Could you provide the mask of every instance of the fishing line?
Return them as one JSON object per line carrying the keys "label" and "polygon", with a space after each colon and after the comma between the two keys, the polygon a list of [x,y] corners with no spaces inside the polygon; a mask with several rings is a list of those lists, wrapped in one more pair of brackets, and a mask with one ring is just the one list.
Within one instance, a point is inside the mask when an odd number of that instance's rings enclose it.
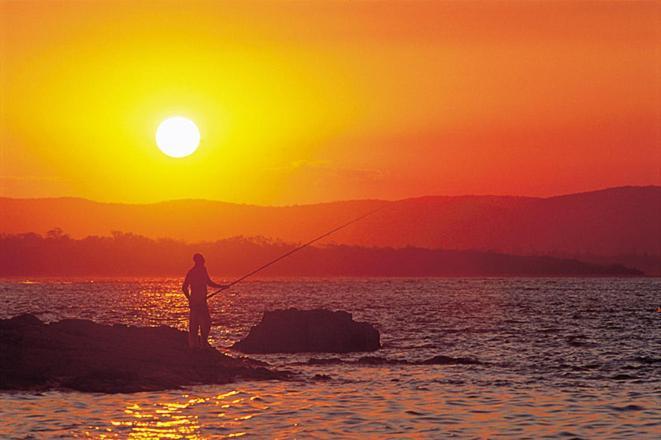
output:
{"label": "fishing line", "polygon": [[324,238],[329,236],[338,231],[371,215],[386,208],[389,204],[385,204],[378,208],[351,220],[351,221],[345,223],[293,249],[263,265],[244,275],[222,288],[207,296],[207,300],[210,299],[222,291],[230,288],[240,282],[254,275],[281,260],[295,253]]}

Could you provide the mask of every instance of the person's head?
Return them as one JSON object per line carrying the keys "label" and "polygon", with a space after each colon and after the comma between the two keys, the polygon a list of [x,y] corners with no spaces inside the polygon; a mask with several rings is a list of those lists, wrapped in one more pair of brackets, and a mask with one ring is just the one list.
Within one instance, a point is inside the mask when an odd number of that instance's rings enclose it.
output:
{"label": "person's head", "polygon": [[205,260],[202,254],[198,253],[195,253],[193,256],[193,260],[196,266],[204,265],[205,261]]}

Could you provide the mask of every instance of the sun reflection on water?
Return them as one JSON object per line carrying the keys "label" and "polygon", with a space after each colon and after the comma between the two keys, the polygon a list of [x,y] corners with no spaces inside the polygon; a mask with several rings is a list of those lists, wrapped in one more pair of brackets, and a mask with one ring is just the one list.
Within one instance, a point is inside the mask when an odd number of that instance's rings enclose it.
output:
{"label": "sun reflection on water", "polygon": [[125,427],[129,429],[128,438],[133,439],[149,439],[158,438],[181,439],[201,439],[200,432],[200,426],[197,415],[183,414],[183,411],[194,405],[205,402],[209,399],[195,398],[182,403],[178,402],[166,402],[154,405],[146,408],[134,403],[127,406],[123,412],[131,419],[127,420],[115,420],[111,421],[112,426],[120,428]]}
{"label": "sun reflection on water", "polygon": [[[245,410],[246,405],[257,410],[267,410],[268,406],[260,404],[258,395],[247,397],[237,390],[233,390],[210,397],[192,397],[186,394],[182,395],[182,400],[156,403],[149,405],[141,405],[137,403],[128,403],[123,412],[123,416],[110,422],[109,434],[103,433],[88,434],[87,437],[103,438],[156,439],[156,438],[179,439],[230,438],[242,437],[248,433],[241,429],[241,424],[255,418],[255,413],[229,415],[225,410],[230,408],[235,412]],[[212,415],[221,423],[216,422],[213,427],[214,433],[203,433],[199,417],[196,413],[208,416]]]}

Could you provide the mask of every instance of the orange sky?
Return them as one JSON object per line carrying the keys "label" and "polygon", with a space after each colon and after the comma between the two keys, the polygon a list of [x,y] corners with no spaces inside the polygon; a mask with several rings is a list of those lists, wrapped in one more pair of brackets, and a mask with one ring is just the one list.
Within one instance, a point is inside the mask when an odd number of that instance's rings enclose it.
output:
{"label": "orange sky", "polygon": [[[279,2],[47,1],[37,2],[0,0],[1,105],[0,110],[0,195],[14,197],[77,196],[106,201],[144,202],[178,198],[204,198],[248,203],[275,204],[372,197],[392,199],[427,194],[501,194],[546,195],[628,184],[661,184],[660,51],[661,8],[658,2]],[[160,121],[173,113],[188,116],[198,124],[203,135],[200,150],[185,159],[172,159],[155,147],[154,130]]]}

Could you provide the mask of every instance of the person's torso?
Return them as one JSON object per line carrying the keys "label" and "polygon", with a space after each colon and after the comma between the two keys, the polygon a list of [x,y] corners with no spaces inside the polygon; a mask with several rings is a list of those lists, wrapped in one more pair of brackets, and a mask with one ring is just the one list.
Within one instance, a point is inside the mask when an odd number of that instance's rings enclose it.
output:
{"label": "person's torso", "polygon": [[191,291],[190,300],[192,304],[206,303],[208,276],[206,269],[203,267],[193,267],[188,274],[188,280]]}

